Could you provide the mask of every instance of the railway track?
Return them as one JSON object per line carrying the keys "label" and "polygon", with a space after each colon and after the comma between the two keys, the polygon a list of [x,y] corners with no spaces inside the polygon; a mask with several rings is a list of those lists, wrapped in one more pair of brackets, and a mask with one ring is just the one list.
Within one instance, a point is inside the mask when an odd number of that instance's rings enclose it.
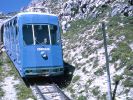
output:
{"label": "railway track", "polygon": [[34,95],[37,99],[38,100],[70,100],[59,87],[55,84],[51,84],[43,85],[44,86],[36,85],[36,84],[32,86],[29,87],[31,88]]}

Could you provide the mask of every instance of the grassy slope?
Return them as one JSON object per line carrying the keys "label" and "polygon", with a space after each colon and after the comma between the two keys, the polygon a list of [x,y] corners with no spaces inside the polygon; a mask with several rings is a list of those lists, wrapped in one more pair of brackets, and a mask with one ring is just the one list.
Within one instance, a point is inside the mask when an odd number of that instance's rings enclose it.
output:
{"label": "grassy slope", "polygon": [[[0,80],[1,79],[4,79],[4,78],[5,77],[12,76],[16,77],[14,78],[21,81],[20,82],[20,83],[15,86],[15,87],[17,91],[15,92],[17,92],[17,96],[18,100],[26,100],[27,98],[31,98],[35,99],[35,98],[32,94],[32,93],[31,89],[26,87],[18,73],[18,72],[11,61],[10,60],[4,52],[2,56],[5,58],[5,59],[3,63],[4,65],[4,63],[7,64],[10,70],[7,72],[3,73],[4,75],[4,77],[3,78],[1,78],[2,75],[0,75]],[[4,94],[3,90],[1,88],[0,90],[0,96],[3,96]],[[0,69],[0,73],[4,71],[4,70],[1,65]]]}
{"label": "grassy slope", "polygon": [[[0,81],[1,83],[2,81],[4,76],[3,75],[3,71],[2,64],[3,66],[3,61],[4,60],[0,59]],[[1,84],[0,82],[0,84],[0,97],[4,96],[4,92],[1,87],[2,87]],[[1,54],[0,57],[1,58],[2,58]]]}
{"label": "grassy slope", "polygon": [[[108,28],[109,37],[111,38],[116,37],[116,38],[117,39],[112,41],[114,42],[121,37],[124,36],[125,38],[121,41],[117,43],[115,44],[117,44],[117,48],[112,51],[112,59],[111,63],[113,63],[119,60],[121,60],[120,66],[116,67],[116,71],[117,69],[118,71],[122,68],[125,67],[124,70],[125,71],[121,74],[121,78],[118,79],[121,80],[125,88],[126,87],[133,87],[133,83],[132,78],[133,72],[132,68],[133,70],[133,52],[129,46],[129,44],[133,42],[133,33],[132,35],[133,29],[133,17],[126,17],[120,16],[116,16],[114,17],[109,19]],[[121,22],[121,26],[120,24]]]}
{"label": "grassy slope", "polygon": [[[133,42],[133,33],[132,35],[133,30],[132,25],[133,27],[133,17],[125,17],[120,15],[108,18],[107,19],[108,23],[106,23],[107,29],[108,30],[106,30],[109,36],[108,43],[109,44],[115,43],[117,46],[117,48],[112,50],[111,54],[110,55],[112,56],[112,60],[110,62],[111,64],[115,64],[116,61],[121,60],[121,61],[120,65],[116,66],[116,71],[118,71],[122,68],[124,67],[124,72],[119,75],[115,75],[113,81],[114,81],[113,83],[117,82],[115,81],[120,81],[125,89],[124,88],[124,93],[128,93],[133,86],[132,76],[133,74],[133,70],[132,72],[133,66],[132,67],[133,61],[133,53],[130,47],[129,48],[129,44]],[[103,18],[91,19],[87,18],[89,19],[82,19],[71,22],[71,26],[67,32],[62,35],[67,39],[69,39],[69,44],[71,41],[74,45],[77,41],[83,41],[81,40],[77,40],[78,34],[80,34],[84,33],[85,30],[91,29],[93,25],[97,25],[101,22],[99,21]],[[97,40],[102,40],[102,32],[100,26],[99,28],[96,32],[93,38],[94,38]],[[73,95],[75,91],[72,87],[72,85],[71,85],[67,88],[71,90],[72,96],[75,96]],[[126,37],[124,38],[125,39],[119,42],[115,42],[122,36]],[[76,99],[80,100],[85,100],[85,97],[81,95],[81,96]],[[78,81],[79,77],[78,79],[75,75],[72,81]],[[91,91],[94,92],[95,97],[96,95],[95,91],[98,91],[98,89],[95,89]],[[104,95],[100,98],[104,98],[105,100],[106,96]],[[68,47],[71,48],[73,47]],[[96,67],[98,66],[97,64]],[[101,74],[101,71],[100,72]]]}

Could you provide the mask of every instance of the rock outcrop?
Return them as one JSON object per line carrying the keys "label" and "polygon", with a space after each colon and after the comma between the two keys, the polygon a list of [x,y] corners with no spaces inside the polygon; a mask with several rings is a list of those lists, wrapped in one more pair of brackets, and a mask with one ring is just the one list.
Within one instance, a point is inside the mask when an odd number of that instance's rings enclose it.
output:
{"label": "rock outcrop", "polygon": [[[28,7],[22,10],[29,11],[46,12],[53,13],[57,14],[60,18],[62,22],[62,28],[65,33],[67,29],[70,25],[66,25],[70,22],[74,20],[85,18],[89,18],[88,17],[92,18],[96,18],[104,14],[104,16],[114,16],[120,14],[121,14],[125,16],[133,16],[133,1],[131,0],[33,0],[29,5]],[[37,8],[32,9],[30,8],[35,7]],[[104,11],[107,11],[105,14]]]}

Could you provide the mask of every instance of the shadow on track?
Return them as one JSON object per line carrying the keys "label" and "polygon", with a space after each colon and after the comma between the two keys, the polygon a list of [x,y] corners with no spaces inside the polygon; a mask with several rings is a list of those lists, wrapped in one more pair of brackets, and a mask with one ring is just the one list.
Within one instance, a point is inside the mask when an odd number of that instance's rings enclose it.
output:
{"label": "shadow on track", "polygon": [[56,84],[61,88],[64,88],[68,86],[71,82],[73,75],[74,70],[75,70],[74,66],[71,65],[65,62],[64,61],[64,66],[65,70],[64,71],[64,75],[49,77],[44,77],[40,76],[38,77],[26,78],[22,80],[25,82],[25,83],[28,88],[30,85],[35,85],[33,84],[39,85],[43,85],[55,83]]}

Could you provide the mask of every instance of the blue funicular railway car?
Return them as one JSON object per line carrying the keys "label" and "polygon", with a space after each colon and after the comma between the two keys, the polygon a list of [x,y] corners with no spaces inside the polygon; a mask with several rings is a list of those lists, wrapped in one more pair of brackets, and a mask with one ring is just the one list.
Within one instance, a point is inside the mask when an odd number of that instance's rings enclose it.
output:
{"label": "blue funicular railway car", "polygon": [[19,72],[21,76],[21,77],[36,76],[53,76],[60,75],[64,73],[63,60],[62,53],[61,36],[59,28],[59,23],[58,18],[56,15],[43,13],[31,12],[26,12],[24,13],[20,13],[5,22],[3,26],[3,35],[4,45],[7,53],[10,58]]}

